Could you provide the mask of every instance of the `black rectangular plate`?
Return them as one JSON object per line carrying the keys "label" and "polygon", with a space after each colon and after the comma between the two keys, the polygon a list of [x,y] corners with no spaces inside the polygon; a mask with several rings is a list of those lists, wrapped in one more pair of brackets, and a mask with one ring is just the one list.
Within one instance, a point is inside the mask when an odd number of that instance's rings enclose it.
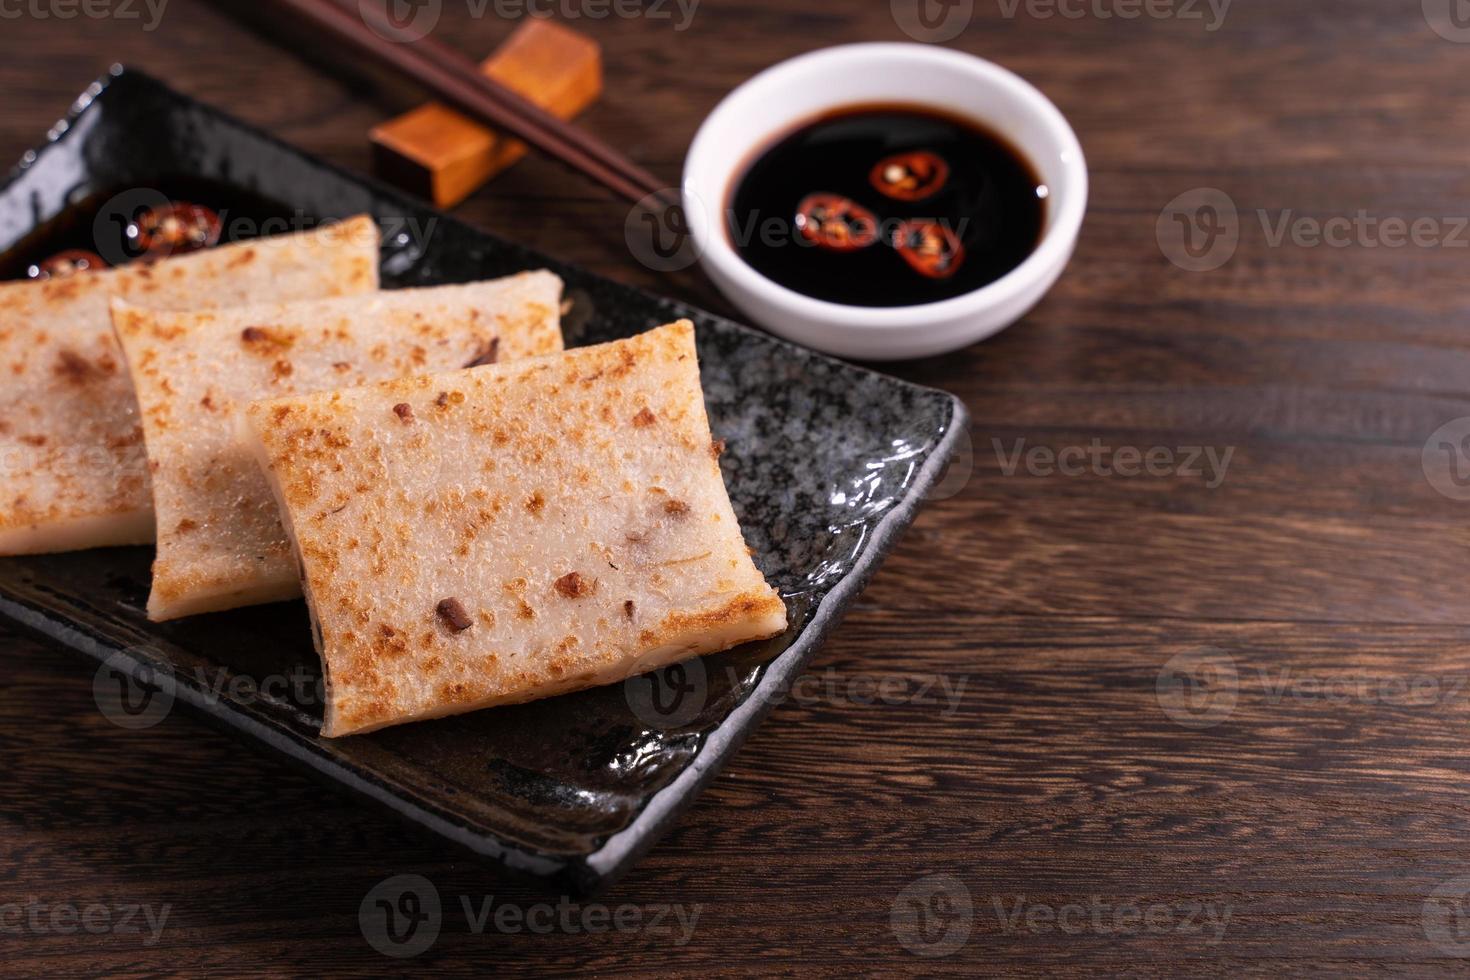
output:
{"label": "black rectangular plate", "polygon": [[964,426],[964,408],[955,398],[818,355],[686,305],[652,296],[559,263],[438,214],[382,186],[324,164],[131,70],[116,69],[88,90],[42,148],[28,155],[0,189],[0,270],[13,275],[20,262],[58,245],[109,247],[113,213],[158,194],[183,196],[236,214],[333,219],[368,211],[386,230],[382,266],[387,287],[468,281],[546,267],[563,277],[575,306],[564,327],[571,346],[622,338],[684,316],[696,322],[704,389],[713,429],[730,444],[722,463],[736,512],[761,569],[789,603],[788,634],[617,686],[337,740],[320,738],[319,672],[303,603],[283,603],[155,625],[144,616],[152,549],[110,549],[0,560],[0,616],[103,663],[95,676],[99,705],[129,724],[150,724],[176,703],[189,706],[472,851],[579,893],[597,889],[625,870],[727,759],[800,670],[910,521]]}

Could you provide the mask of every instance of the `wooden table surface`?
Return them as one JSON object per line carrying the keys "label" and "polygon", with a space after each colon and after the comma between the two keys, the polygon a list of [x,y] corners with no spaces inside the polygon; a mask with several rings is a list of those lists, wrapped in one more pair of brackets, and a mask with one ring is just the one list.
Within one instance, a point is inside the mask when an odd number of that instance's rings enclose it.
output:
{"label": "wooden table surface", "polygon": [[[0,699],[0,952],[7,973],[387,972],[406,967],[478,974],[808,973],[1464,973],[1470,958],[1470,624],[1467,536],[1470,411],[1470,169],[1470,29],[1446,0],[1221,2],[982,0],[953,46],[991,58],[1033,80],[1073,121],[1090,160],[1092,200],[1075,260],[1053,293],[1017,327],[967,351],[890,370],[961,394],[973,415],[969,449],[789,699],[643,863],[595,903],[570,903],[494,873],[179,713],[141,733],[118,730],[94,706],[88,665],[7,633]],[[340,165],[368,168],[367,128],[401,106],[308,66],[194,0],[174,0],[152,31],[141,0],[62,20],[69,0],[0,6],[0,159],[17,159],[109,61],[129,62]],[[725,92],[767,64],[829,43],[907,39],[887,1],[702,0],[689,23],[652,17],[567,20],[604,44],[609,88],[585,123],[673,184],[695,126]],[[553,165],[526,161],[460,208],[462,217],[600,272],[725,310],[696,276],[655,274],[633,260],[621,236],[627,207]],[[377,882],[403,872],[427,876],[445,904],[440,938],[414,961],[386,960],[363,940],[358,907]],[[478,56],[512,28],[483,4],[445,0],[439,36]],[[533,8],[595,14],[598,0],[560,0]],[[142,914],[169,911],[156,937]]]}

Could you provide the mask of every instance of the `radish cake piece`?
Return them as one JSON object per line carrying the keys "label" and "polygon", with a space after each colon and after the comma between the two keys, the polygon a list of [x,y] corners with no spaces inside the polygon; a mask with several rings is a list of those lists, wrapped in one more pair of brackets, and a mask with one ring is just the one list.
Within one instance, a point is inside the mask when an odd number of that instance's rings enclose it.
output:
{"label": "radish cake piece", "polygon": [[724,486],[703,403],[692,324],[682,321],[633,338],[555,356],[251,405],[244,420],[260,463],[267,472],[300,560],[328,694],[323,735],[340,736],[610,683],[680,660],[780,634],[786,627],[786,609],[750,557]]}
{"label": "radish cake piece", "polygon": [[560,352],[561,281],[550,272],[534,272],[488,282],[376,293],[368,296],[189,313],[155,312],[114,301],[113,320],[140,404],[157,524],[157,548],[147,615],[157,621],[300,596],[300,578],[272,493],[250,450],[238,438],[234,416],[250,402],[264,398],[331,390],[400,377]]}
{"label": "radish cake piece", "polygon": [[0,284],[0,526],[0,555],[31,554],[152,542],[154,525],[148,475],[136,402],[112,329],[108,302],[116,296],[152,308],[177,310],[241,305],[268,296],[284,301],[373,292],[378,286],[378,232],[372,219],[364,216],[308,233],[246,241],[150,263],[138,262],[115,269],[84,272],[65,278]]}

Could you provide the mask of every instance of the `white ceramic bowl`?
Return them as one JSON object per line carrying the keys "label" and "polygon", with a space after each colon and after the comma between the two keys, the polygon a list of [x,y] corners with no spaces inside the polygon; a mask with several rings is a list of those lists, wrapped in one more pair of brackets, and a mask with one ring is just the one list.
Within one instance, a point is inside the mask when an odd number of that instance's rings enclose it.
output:
{"label": "white ceramic bowl", "polygon": [[[682,194],[698,259],[721,291],[752,320],[782,336],[843,357],[883,360],[923,357],[960,348],[997,332],[1022,317],[1057,280],[1073,251],[1086,206],[1088,182],[1084,155],[1072,129],[1055,106],[1034,87],[1006,69],[967,54],[920,44],[873,43],[834,47],[803,55],[763,71],[730,93],[703,123],[693,142],[685,165]],[[932,107],[978,122],[1010,140],[1035,167],[1048,191],[1047,216],[1039,246],[1021,265],[997,281],[961,296],[923,305],[881,308],[845,305],[811,298],[774,282],[743,262],[729,239],[724,214],[742,169],[775,138],[834,109],[862,104],[909,104]]]}

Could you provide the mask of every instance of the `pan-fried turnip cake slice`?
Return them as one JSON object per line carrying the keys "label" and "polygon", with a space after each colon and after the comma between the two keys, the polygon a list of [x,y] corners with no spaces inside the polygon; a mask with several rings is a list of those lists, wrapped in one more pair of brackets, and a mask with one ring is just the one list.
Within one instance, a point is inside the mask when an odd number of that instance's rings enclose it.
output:
{"label": "pan-fried turnip cake slice", "polygon": [[0,507],[0,554],[30,554],[153,541],[154,526],[147,467],[135,399],[112,329],[108,302],[115,296],[152,308],[177,310],[241,305],[267,297],[288,300],[366,293],[377,290],[379,243],[373,219],[361,217],[307,233],[237,243],[151,263],[141,263],[51,280],[0,284]]}
{"label": "pan-fried turnip cake slice", "polygon": [[157,549],[147,615],[155,621],[300,596],[299,574],[272,493],[251,452],[237,437],[235,415],[253,400],[337,389],[414,374],[441,372],[476,364],[555,353],[563,349],[559,323],[561,281],[549,272],[534,272],[489,282],[396,291],[327,300],[187,313],[155,312],[115,302],[112,315],[141,409],[157,524]]}
{"label": "pan-fried turnip cake slice", "polygon": [[328,690],[323,734],[339,736],[614,682],[662,665],[779,634],[786,626],[785,606],[751,560],[723,483],[701,391],[692,324],[682,321],[633,338],[555,356],[251,405],[244,420],[279,501],[300,560]]}

